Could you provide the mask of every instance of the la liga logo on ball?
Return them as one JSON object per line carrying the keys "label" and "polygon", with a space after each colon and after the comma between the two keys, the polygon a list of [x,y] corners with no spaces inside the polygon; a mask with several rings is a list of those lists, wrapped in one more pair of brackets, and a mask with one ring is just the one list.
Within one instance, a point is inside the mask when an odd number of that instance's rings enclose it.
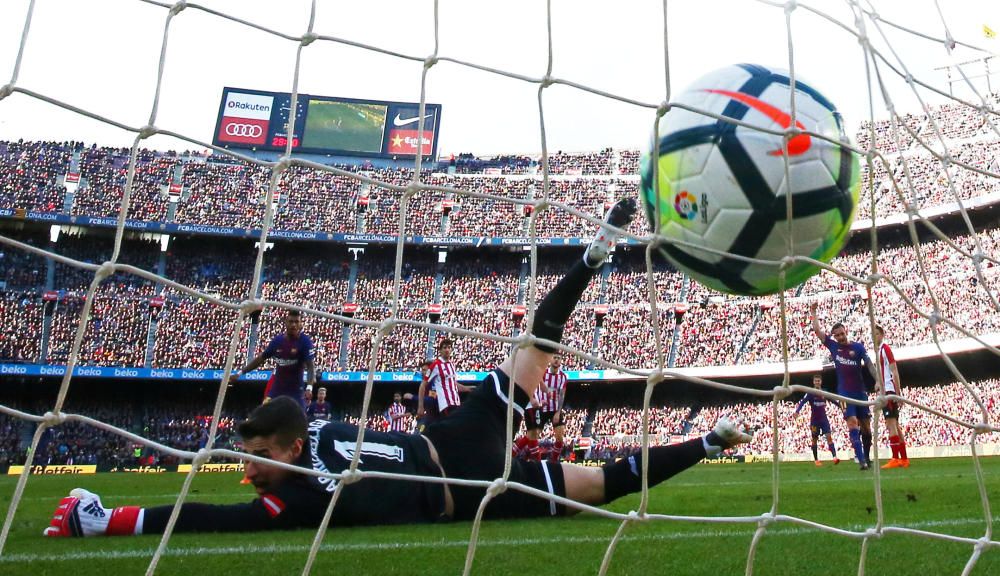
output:
{"label": "la liga logo on ball", "polygon": [[[709,288],[728,294],[767,295],[799,285],[821,269],[809,262],[782,263],[786,257],[806,257],[826,263],[838,255],[848,239],[859,194],[859,162],[849,145],[840,114],[828,99],[798,76],[793,86],[787,71],[753,64],[739,64],[716,70],[695,81],[673,102],[687,107],[674,106],[659,122],[659,128],[641,162],[640,194],[651,230],[657,232],[657,250],[677,268]],[[802,131],[788,136],[783,133],[791,129]],[[721,118],[692,111],[690,107]]]}
{"label": "la liga logo on ball", "polygon": [[688,220],[692,220],[698,215],[698,205],[696,200],[693,195],[686,191],[682,191],[674,197],[674,207],[679,216]]}

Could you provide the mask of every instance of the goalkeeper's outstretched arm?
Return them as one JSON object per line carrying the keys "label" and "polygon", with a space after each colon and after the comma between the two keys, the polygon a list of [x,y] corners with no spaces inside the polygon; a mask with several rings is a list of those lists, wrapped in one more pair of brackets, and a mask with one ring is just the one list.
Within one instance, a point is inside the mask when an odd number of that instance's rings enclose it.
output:
{"label": "goalkeeper's outstretched arm", "polygon": [[[264,495],[249,503],[224,505],[197,503],[183,503],[174,528],[174,532],[244,532],[278,530],[319,526],[326,503],[305,503],[297,501],[310,496],[309,491],[300,494]],[[147,508],[127,506],[106,509],[98,495],[78,487],[61,501],[48,527],[44,531],[45,536],[99,536],[159,534],[164,531],[174,506],[160,506]]]}

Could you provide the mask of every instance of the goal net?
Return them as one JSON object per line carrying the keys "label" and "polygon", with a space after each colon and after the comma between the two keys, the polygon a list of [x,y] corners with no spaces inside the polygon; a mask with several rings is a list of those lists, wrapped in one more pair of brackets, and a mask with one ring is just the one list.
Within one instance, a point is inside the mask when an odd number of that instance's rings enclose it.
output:
{"label": "goal net", "polygon": [[[544,74],[532,75],[499,66],[466,61],[439,48],[440,21],[450,6],[432,2],[434,49],[430,55],[405,52],[346,37],[331,36],[314,27],[317,5],[295,31],[272,29],[267,23],[182,1],[173,4],[145,0],[162,21],[162,38],[147,122],[136,126],[35,90],[19,81],[26,52],[43,49],[44,39],[33,37],[35,1],[29,2],[10,81],[0,89],[0,108],[14,98],[29,98],[134,134],[127,179],[119,208],[112,257],[99,265],[70,258],[0,235],[0,243],[92,274],[55,404],[45,414],[33,414],[0,404],[0,413],[38,424],[0,533],[0,554],[14,525],[40,439],[48,428],[75,421],[104,430],[194,463],[176,498],[175,510],[147,569],[153,574],[170,541],[180,505],[188,500],[199,467],[215,457],[265,462],[262,458],[215,447],[219,417],[251,316],[259,311],[292,310],[371,334],[372,343],[360,423],[369,419],[375,372],[401,333],[442,332],[484,344],[478,351],[520,350],[536,342],[529,332],[536,303],[552,282],[538,256],[540,228],[567,221],[582,237],[601,223],[602,206],[581,202],[554,177],[568,156],[550,150],[546,119],[552,90],[564,90],[578,98],[600,98],[643,111],[653,131],[670,108],[672,70],[681,55],[671,41],[671,3],[663,2],[663,38],[650,62],[664,61],[656,76],[667,87],[661,100],[642,100],[622,91],[597,88],[560,76],[553,5],[545,5],[546,53]],[[580,338],[560,345],[577,366],[596,365],[645,382],[640,441],[644,457],[652,441],[650,400],[657,385],[675,379],[770,403],[758,413],[768,426],[758,432],[755,446],[773,458],[772,496],[756,515],[695,517],[661,513],[650,499],[645,480],[640,505],[627,515],[557,497],[558,503],[621,522],[608,544],[599,573],[607,572],[619,542],[635,524],[662,521],[743,524],[755,528],[746,563],[746,574],[753,574],[758,547],[779,524],[805,527],[861,543],[857,571],[863,575],[870,541],[888,534],[903,534],[967,544],[970,553],[963,575],[971,572],[986,549],[1000,544],[992,535],[992,516],[980,459],[984,436],[997,433],[981,390],[967,380],[949,357],[954,341],[966,340],[996,356],[997,312],[997,235],[976,230],[968,210],[998,189],[995,153],[1000,136],[996,95],[980,88],[973,69],[992,53],[955,36],[938,10],[931,29],[914,30],[879,16],[868,2],[847,1],[840,16],[829,16],[819,4],[759,1],[759,18],[783,22],[787,49],[772,61],[787,64],[793,82],[800,69],[795,56],[816,40],[795,35],[802,22],[823,22],[838,36],[834,44],[860,44],[859,56],[844,63],[863,68],[870,113],[851,149],[863,159],[863,190],[858,220],[873,222],[884,214],[904,219],[910,243],[891,250],[910,266],[883,270],[878,226],[868,225],[860,233],[871,234],[871,255],[838,259],[803,287],[767,300],[729,299],[723,305],[745,312],[759,326],[771,326],[751,341],[727,347],[704,340],[680,345],[671,357],[671,342],[688,334],[676,318],[676,302],[693,303],[718,297],[691,283],[674,286],[653,266],[655,236],[640,222],[628,231],[628,238],[646,247],[645,270],[634,270],[642,289],[617,292],[622,301],[610,301],[609,318],[640,317],[647,348],[635,352],[641,364],[626,362]],[[441,179],[425,170],[419,154],[405,180],[388,181],[294,156],[290,140],[283,155],[272,161],[241,153],[159,126],[161,97],[173,59],[172,29],[193,14],[287,43],[295,52],[288,65],[293,103],[299,98],[303,56],[320,43],[342,45],[420,67],[418,140],[428,128],[423,121],[428,91],[440,69],[494,76],[537,87],[538,130],[523,146],[541,150],[538,175],[510,179],[505,190],[460,185],[464,178]],[[878,466],[872,473],[876,507],[869,527],[849,530],[782,512],[779,474],[785,457],[787,397],[812,389],[792,383],[794,361],[810,358],[812,337],[798,322],[813,301],[822,301],[825,317],[845,317],[845,309],[872,328],[880,319],[908,317],[918,336],[934,346],[973,409],[957,413],[940,404],[878,393],[872,397],[875,463],[880,460],[881,408],[889,399],[964,429],[981,499],[985,529],[978,539],[888,523]],[[234,313],[206,447],[196,452],[175,449],[98,420],[63,410],[87,336],[95,296],[102,282],[113,274],[133,275]],[[144,141],[163,136],[270,171],[261,217],[262,234],[248,288],[241,298],[229,299],[119,261],[121,247],[137,184],[136,167]],[[296,170],[353,179],[360,189],[374,189],[392,199],[394,220],[386,228],[397,235],[391,278],[391,307],[387,317],[374,319],[337,314],[299,301],[260,298],[258,294],[282,184]],[[506,214],[529,213],[530,245],[524,332],[516,336],[428,322],[402,307],[406,239],[420,213],[447,198]],[[359,461],[366,428],[360,427],[350,469],[329,474],[298,470],[339,480],[325,517],[332,518],[344,486],[374,477],[480,486],[487,489],[478,517],[472,522],[464,574],[473,572],[483,511],[491,498],[506,490],[520,490],[544,499],[554,497],[508,480],[509,457],[503,475],[491,482],[367,473]],[[706,350],[730,363],[783,362],[783,384],[769,390],[724,384],[676,369]],[[949,85],[914,73],[905,53],[893,49],[900,39],[935,46],[947,67]],[[636,154],[614,152],[614,172],[603,173],[597,192],[636,193]],[[931,218],[940,209],[961,213],[962,236],[941,230]],[[302,572],[309,574],[328,528],[325,521],[316,533]],[[937,239],[921,243],[919,232],[926,228]],[[904,94],[912,112],[900,112],[900,94]],[[823,391],[828,400],[860,402]],[[685,297],[664,301],[664,290]],[[976,63],[958,62],[958,55],[975,57]],[[288,124],[294,124],[297,107],[292,105]]]}

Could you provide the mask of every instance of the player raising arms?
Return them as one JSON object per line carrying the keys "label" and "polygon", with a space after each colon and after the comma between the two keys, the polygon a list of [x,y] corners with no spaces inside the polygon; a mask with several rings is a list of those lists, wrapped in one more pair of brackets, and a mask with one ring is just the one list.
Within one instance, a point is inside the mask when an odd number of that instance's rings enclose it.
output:
{"label": "player raising arms", "polygon": [[[892,457],[882,468],[887,469],[902,467],[908,468],[910,464],[907,454],[905,440],[898,422],[899,412],[899,403],[893,400],[889,400],[883,409],[883,414],[889,433],[889,439]],[[891,348],[884,340],[884,329],[880,326],[875,326],[874,343],[877,350],[878,365],[881,372],[885,394],[901,395],[901,382],[896,362]]]}
{"label": "player raising arms", "polygon": [[[862,343],[848,340],[845,324],[838,322],[831,327],[831,334],[827,334],[822,328],[817,317],[817,303],[813,302],[809,305],[813,331],[831,353],[837,376],[837,394],[850,398],[863,401],[868,401],[862,370],[872,370],[872,363]],[[869,470],[870,464],[867,455],[870,449],[872,438],[870,423],[871,415],[868,406],[847,403],[844,410],[844,417],[848,427],[850,441],[861,470]]]}
{"label": "player raising arms", "polygon": [[[517,349],[472,392],[458,411],[427,426],[422,436],[366,431],[361,452],[362,470],[486,481],[502,477],[507,453],[507,410],[512,408],[515,428],[552,359],[553,348],[539,344]],[[642,490],[644,467],[651,487],[696,464],[704,458],[751,439],[724,418],[707,435],[683,443],[649,448],[647,462],[639,452],[599,468],[562,463],[512,461],[508,480],[587,504],[601,505]],[[304,475],[274,465],[246,462],[247,472],[259,496],[248,504],[214,505],[188,503],[181,506],[175,531],[246,531],[319,526],[338,481]],[[345,485],[330,522],[337,526],[440,521],[444,519],[473,520],[486,491],[485,487],[367,478]],[[291,399],[280,398],[259,407],[238,427],[247,453],[324,472],[347,470],[354,453],[359,428],[342,422],[306,422],[305,415]],[[46,534],[53,536],[119,535],[163,532],[172,506],[105,508],[96,495],[78,488],[61,501]],[[601,233],[535,311],[534,336],[559,343],[566,322],[585,289],[607,257],[616,235],[603,226]],[[509,489],[494,496],[485,510],[485,518],[558,516],[576,512],[552,500]],[[609,211],[608,223],[625,229],[636,211],[635,200],[622,200]]]}
{"label": "player raising arms", "polygon": [[285,318],[285,332],[277,334],[264,350],[239,371],[230,376],[230,384],[235,384],[241,375],[255,370],[264,364],[267,359],[274,358],[276,366],[273,375],[266,388],[264,402],[282,396],[288,396],[297,401],[304,411],[307,407],[304,399],[303,370],[307,373],[305,385],[311,390],[315,384],[316,374],[314,363],[315,350],[310,337],[302,331],[302,314],[296,310],[287,310]]}
{"label": "player raising arms", "polygon": [[[807,393],[797,404],[795,414],[798,415],[803,406],[808,403],[811,411],[810,420],[811,447],[816,467],[823,466],[818,457],[817,445],[820,434],[825,435],[828,447],[834,459],[834,465],[839,464],[840,460],[837,456],[836,447],[832,439],[830,423],[826,411],[827,403],[826,398],[818,394]],[[821,374],[814,374],[812,381],[813,387],[818,390],[822,390],[822,378]]]}

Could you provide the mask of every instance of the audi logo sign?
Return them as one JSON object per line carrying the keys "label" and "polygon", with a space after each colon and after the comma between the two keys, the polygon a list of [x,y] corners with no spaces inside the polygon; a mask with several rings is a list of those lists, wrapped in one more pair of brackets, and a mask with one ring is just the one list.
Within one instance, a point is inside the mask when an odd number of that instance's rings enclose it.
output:
{"label": "audi logo sign", "polygon": [[260,125],[246,124],[231,123],[225,126],[225,133],[230,136],[236,136],[253,138],[257,138],[263,135],[263,129]]}
{"label": "audi logo sign", "polygon": [[267,138],[269,126],[269,122],[265,120],[260,120],[249,118],[245,118],[223,117],[219,129],[217,137],[220,142],[245,144],[254,145],[260,145],[264,144]]}

